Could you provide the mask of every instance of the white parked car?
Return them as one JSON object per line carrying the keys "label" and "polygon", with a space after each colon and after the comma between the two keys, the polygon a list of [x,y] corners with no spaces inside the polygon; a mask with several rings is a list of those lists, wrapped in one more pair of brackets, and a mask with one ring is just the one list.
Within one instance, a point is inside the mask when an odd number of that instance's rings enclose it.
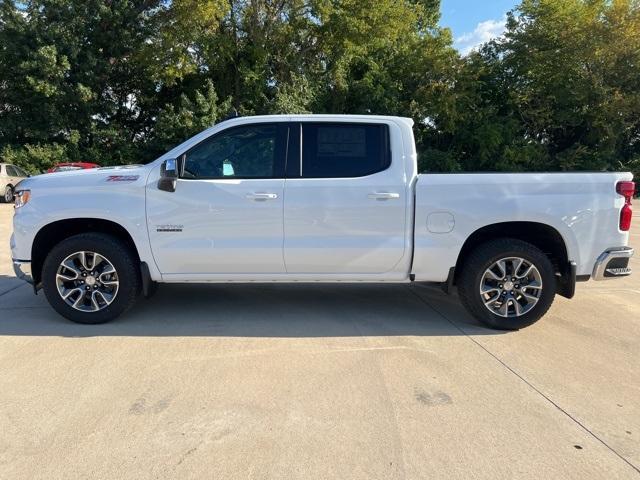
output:
{"label": "white parked car", "polygon": [[617,278],[630,274],[629,259],[634,252],[628,245],[634,184],[630,173],[419,174],[411,119],[379,116],[297,115],[235,118],[221,123],[191,138],[146,166],[105,168],[60,173],[24,180],[18,188],[11,249],[16,273],[43,290],[54,310],[80,324],[109,321],[129,309],[140,292],[150,296],[158,282],[438,282],[448,291],[457,284],[461,300],[474,317],[494,328],[517,329],[532,324],[548,311],[556,294],[571,298],[578,280]]}
{"label": "white parked car", "polygon": [[15,189],[19,182],[28,177],[27,173],[19,167],[11,164],[4,163],[0,163],[0,187],[2,196],[1,198],[5,203],[9,203],[13,202]]}

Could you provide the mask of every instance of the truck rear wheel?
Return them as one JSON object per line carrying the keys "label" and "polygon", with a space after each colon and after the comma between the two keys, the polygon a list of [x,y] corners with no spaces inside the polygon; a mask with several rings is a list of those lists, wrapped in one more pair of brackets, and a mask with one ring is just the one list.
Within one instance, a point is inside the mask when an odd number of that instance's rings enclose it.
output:
{"label": "truck rear wheel", "polygon": [[109,321],[119,316],[133,305],[140,289],[140,276],[135,256],[127,246],[117,238],[96,232],[78,235],[65,239],[53,248],[46,258],[43,266],[42,277],[43,290],[50,305],[60,314],[73,322],[85,324],[97,324]]}
{"label": "truck rear wheel", "polygon": [[474,317],[491,328],[506,330],[516,330],[533,324],[545,314],[554,300],[556,288],[555,273],[550,259],[539,249],[533,245],[517,239],[497,239],[481,245],[474,250],[464,263],[458,282],[459,295],[464,306]]}

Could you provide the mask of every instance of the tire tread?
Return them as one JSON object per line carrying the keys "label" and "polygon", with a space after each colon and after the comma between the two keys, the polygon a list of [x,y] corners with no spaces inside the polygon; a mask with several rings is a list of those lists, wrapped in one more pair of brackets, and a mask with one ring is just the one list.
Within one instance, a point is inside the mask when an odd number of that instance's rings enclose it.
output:
{"label": "tire tread", "polygon": [[[126,312],[133,306],[141,289],[140,271],[135,258],[129,247],[116,237],[108,234],[91,232],[75,235],[65,239],[52,248],[44,262],[42,273],[43,290],[51,306],[60,314],[73,322],[87,324],[97,324],[107,322]],[[108,255],[110,262],[119,262],[118,275],[121,279],[126,278],[125,285],[128,284],[128,288],[120,288],[114,304],[98,312],[81,312],[70,307],[60,298],[55,283],[55,276],[59,263],[59,257],[68,255],[74,250],[87,250],[96,249],[100,251],[100,247],[110,250],[116,255]]]}
{"label": "tire tread", "polygon": [[480,245],[473,250],[462,266],[463,270],[459,277],[458,286],[458,294],[462,304],[475,318],[491,328],[505,330],[516,330],[531,325],[544,316],[551,306],[555,296],[555,287],[544,289],[540,299],[535,307],[516,321],[512,318],[504,318],[491,313],[482,303],[476,287],[477,276],[483,272],[488,261],[499,255],[508,255],[528,257],[535,260],[536,266],[543,277],[547,277],[545,284],[555,277],[551,260],[537,247],[527,242],[518,239],[508,238],[501,238],[488,241]]}

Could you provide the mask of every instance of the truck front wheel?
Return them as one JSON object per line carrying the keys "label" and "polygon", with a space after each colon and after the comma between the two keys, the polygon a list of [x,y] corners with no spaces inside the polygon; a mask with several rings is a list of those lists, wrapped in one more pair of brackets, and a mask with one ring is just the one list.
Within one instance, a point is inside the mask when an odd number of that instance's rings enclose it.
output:
{"label": "truck front wheel", "polygon": [[517,239],[497,239],[483,244],[476,248],[465,261],[458,279],[458,290],[462,303],[473,316],[491,328],[507,330],[516,330],[533,324],[545,314],[550,307],[555,297],[556,283],[553,266],[549,258],[539,249],[533,245]]}
{"label": "truck front wheel", "polygon": [[45,296],[52,307],[60,314],[73,322],[85,324],[97,324],[109,321],[119,316],[133,305],[140,289],[140,276],[135,256],[125,244],[113,236],[97,233],[88,233],[73,236],[62,241],[54,247],[45,259],[42,272],[42,283]]}

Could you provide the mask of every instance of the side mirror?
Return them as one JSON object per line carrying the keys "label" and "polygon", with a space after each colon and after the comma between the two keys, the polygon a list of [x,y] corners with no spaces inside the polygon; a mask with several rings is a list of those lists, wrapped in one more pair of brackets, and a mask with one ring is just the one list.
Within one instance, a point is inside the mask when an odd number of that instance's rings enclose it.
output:
{"label": "side mirror", "polygon": [[163,161],[161,167],[160,178],[158,182],[158,189],[169,192],[175,192],[176,188],[177,180],[179,175],[178,160],[174,158]]}

